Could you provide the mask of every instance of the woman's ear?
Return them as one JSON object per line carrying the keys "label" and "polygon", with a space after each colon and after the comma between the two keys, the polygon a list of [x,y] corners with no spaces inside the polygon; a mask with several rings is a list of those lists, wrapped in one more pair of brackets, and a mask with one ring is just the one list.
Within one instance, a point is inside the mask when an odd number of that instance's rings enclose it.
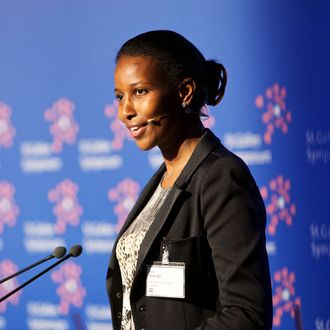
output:
{"label": "woman's ear", "polygon": [[194,80],[191,78],[185,78],[179,85],[179,94],[181,101],[181,103],[186,103],[184,104],[189,105],[191,102],[196,89],[196,85]]}

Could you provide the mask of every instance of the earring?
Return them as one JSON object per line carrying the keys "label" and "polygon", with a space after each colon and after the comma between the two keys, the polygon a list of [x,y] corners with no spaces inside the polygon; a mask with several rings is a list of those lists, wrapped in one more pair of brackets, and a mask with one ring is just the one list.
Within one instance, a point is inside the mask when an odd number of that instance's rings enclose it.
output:
{"label": "earring", "polygon": [[192,112],[192,111],[189,105],[185,102],[183,102],[182,105],[183,110],[185,114],[191,114]]}

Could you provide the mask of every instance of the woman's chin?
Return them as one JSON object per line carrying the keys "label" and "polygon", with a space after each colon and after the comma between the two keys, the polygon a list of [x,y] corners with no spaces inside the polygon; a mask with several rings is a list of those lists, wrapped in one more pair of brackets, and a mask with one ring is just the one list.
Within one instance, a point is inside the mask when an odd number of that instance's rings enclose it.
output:
{"label": "woman's chin", "polygon": [[143,143],[139,143],[137,140],[136,144],[139,149],[143,151],[147,151],[152,149],[156,146],[154,145]]}

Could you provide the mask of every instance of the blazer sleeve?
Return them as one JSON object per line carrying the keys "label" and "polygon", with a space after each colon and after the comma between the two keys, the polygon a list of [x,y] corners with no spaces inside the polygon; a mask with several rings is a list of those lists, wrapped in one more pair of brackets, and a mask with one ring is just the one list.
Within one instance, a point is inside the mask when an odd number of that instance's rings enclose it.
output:
{"label": "blazer sleeve", "polygon": [[213,329],[234,330],[241,329],[247,330],[258,329],[271,329],[272,317],[272,299],[268,261],[265,245],[265,208],[257,187],[247,167],[239,158],[228,157],[211,162],[201,184],[201,201],[204,224],[208,242],[212,251],[212,257],[217,278],[219,292],[218,293],[219,309],[215,316],[206,320],[198,329]]}

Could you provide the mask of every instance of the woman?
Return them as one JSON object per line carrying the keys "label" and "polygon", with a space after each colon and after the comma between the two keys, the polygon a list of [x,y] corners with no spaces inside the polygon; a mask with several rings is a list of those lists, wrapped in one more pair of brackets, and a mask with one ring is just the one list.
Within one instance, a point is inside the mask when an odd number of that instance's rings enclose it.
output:
{"label": "woman", "polygon": [[265,246],[265,212],[263,202],[255,182],[243,161],[226,149],[210,130],[204,128],[200,119],[202,106],[219,104],[223,96],[226,84],[226,72],[223,66],[213,61],[207,61],[194,45],[177,33],[169,31],[152,31],[137,36],[124,44],[117,54],[115,76],[115,94],[118,101],[118,117],[126,126],[139,148],[146,151],[158,145],[165,161],[147,184],[122,228],[115,243],[107,275],[107,288],[111,305],[114,329],[153,329],[157,330],[190,329],[271,329],[272,301],[268,262]]}

